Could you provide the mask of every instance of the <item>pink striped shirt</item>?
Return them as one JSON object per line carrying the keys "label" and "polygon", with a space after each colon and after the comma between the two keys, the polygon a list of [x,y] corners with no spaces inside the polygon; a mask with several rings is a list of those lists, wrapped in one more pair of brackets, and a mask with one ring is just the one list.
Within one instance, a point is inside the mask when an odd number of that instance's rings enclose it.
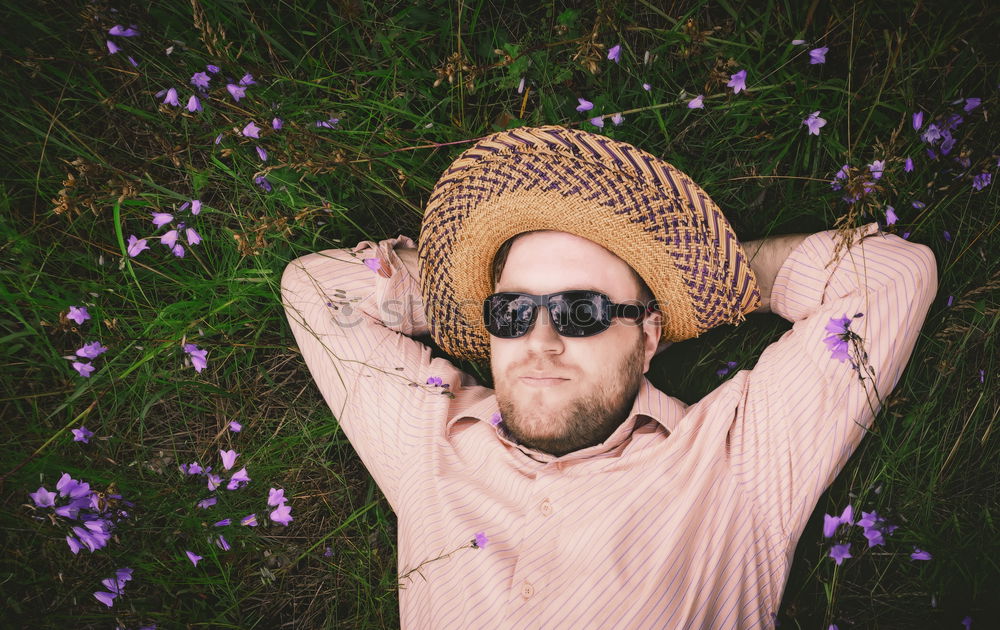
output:
{"label": "pink striped shirt", "polygon": [[[776,275],[771,310],[795,324],[779,340],[767,347],[752,370],[739,371],[696,404],[686,405],[643,381],[629,417],[605,443],[559,457],[517,446],[491,420],[499,410],[494,393],[411,337],[428,334],[417,280],[407,273],[393,247],[416,245],[406,236],[308,255],[291,262],[282,279],[283,300],[294,335],[322,395],[398,517],[398,565],[400,574],[421,567],[402,582],[399,595],[402,628],[771,628],[797,541],[818,499],[844,465],[872,421],[871,384],[832,356],[823,341],[830,318],[864,313],[850,325],[863,338],[883,401],[900,378],[937,287],[936,263],[929,248],[879,233],[871,224],[858,230],[867,234],[833,265],[835,233],[821,232],[806,238],[791,254]],[[478,531],[489,537],[483,549],[467,545]],[[377,257],[384,267],[377,273],[362,262]],[[436,376],[449,388],[426,383]]]}

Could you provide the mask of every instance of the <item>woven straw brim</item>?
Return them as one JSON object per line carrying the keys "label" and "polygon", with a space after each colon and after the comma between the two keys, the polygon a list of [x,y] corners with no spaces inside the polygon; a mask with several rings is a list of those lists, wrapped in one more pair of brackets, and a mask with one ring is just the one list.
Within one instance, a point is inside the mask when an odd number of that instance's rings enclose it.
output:
{"label": "woven straw brim", "polygon": [[634,268],[653,292],[663,314],[663,340],[678,341],[694,337],[719,324],[742,322],[745,314],[759,307],[759,290],[744,251],[720,209],[690,178],[663,160],[630,145],[595,134],[556,126],[514,129],[488,136],[461,154],[437,182],[426,209],[418,242],[422,296],[432,337],[444,351],[458,358],[485,361],[489,358],[489,335],[482,322],[482,303],[492,292],[492,261],[499,247],[510,237],[532,230],[557,230],[581,236],[609,250]]}

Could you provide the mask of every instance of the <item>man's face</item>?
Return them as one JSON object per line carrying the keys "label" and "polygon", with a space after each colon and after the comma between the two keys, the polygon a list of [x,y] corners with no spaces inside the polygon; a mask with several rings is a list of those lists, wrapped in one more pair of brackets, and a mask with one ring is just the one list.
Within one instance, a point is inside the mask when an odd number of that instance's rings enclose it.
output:
{"label": "man's face", "polygon": [[[499,407],[506,427],[518,443],[558,456],[603,442],[626,418],[659,341],[660,314],[649,315],[642,324],[623,318],[613,318],[611,328],[594,336],[577,338],[560,336],[552,326],[547,308],[541,307],[529,332],[520,338],[504,339],[491,336],[491,366]],[[543,231],[522,235],[513,243],[495,291],[515,291],[539,295],[574,289],[588,289],[605,293],[613,302],[638,304],[639,287],[627,263],[594,242],[565,232]],[[540,375],[551,378],[544,380],[532,379]]]}

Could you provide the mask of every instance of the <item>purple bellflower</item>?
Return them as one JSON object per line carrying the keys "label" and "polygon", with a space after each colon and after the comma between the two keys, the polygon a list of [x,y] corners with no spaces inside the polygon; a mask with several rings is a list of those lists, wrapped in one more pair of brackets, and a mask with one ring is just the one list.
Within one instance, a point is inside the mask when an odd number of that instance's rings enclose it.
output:
{"label": "purple bellflower", "polygon": [[230,83],[225,87],[235,101],[237,102],[246,96],[246,88],[238,85]]}
{"label": "purple bellflower", "polygon": [[37,507],[54,507],[55,503],[54,503],[57,493],[48,491],[45,487],[39,487],[35,493],[29,493],[30,498],[32,499]]}
{"label": "purple bellflower", "polygon": [[826,54],[830,48],[826,47],[819,47],[821,48],[816,48],[809,51],[810,60],[810,64],[812,65],[825,63],[826,59]]}
{"label": "purple bellflower", "polygon": [[829,552],[829,557],[833,558],[836,564],[840,566],[845,559],[854,557],[850,553],[850,543],[845,544],[833,545]]}
{"label": "purple bellflower", "polygon": [[884,545],[884,539],[883,534],[880,530],[872,528],[872,529],[864,529],[864,535],[868,542],[869,547]]}
{"label": "purple bellflower", "polygon": [[174,246],[179,236],[178,230],[172,229],[163,234],[160,238],[160,243],[170,248]]}
{"label": "purple bellflower", "polygon": [[871,164],[869,165],[869,169],[873,178],[876,179],[880,179],[882,176],[884,170],[885,164],[884,160],[876,160]]}
{"label": "purple bellflower", "polygon": [[278,506],[283,504],[286,502],[286,498],[284,496],[284,490],[280,489],[270,488],[267,503],[270,506]]}
{"label": "purple bellflower", "polygon": [[109,608],[113,606],[113,599],[118,596],[113,593],[102,591],[98,591],[93,593],[94,597],[100,602],[104,604],[109,607]]}
{"label": "purple bellflower", "polygon": [[269,518],[273,521],[286,526],[294,519],[290,516],[291,507],[283,503],[270,513]]}
{"label": "purple bellflower", "polygon": [[826,125],[827,121],[819,116],[820,112],[818,110],[811,113],[807,118],[802,121],[802,124],[806,125],[808,129],[808,133],[812,135],[820,135],[820,128]]}
{"label": "purple bellflower", "polygon": [[721,368],[716,371],[717,374],[720,378],[724,376],[734,369],[737,365],[737,361],[729,361]]}
{"label": "purple bellflower", "polygon": [[[826,331],[832,333],[823,340],[827,345],[831,353],[831,358],[837,359],[842,363],[849,359],[849,342],[858,337],[857,334],[850,330],[850,324],[853,318],[848,318],[845,313],[842,318],[831,318],[825,328]],[[860,312],[855,317],[861,316]]]}
{"label": "purple bellflower", "polygon": [[135,29],[134,25],[129,28],[125,28],[121,25],[115,25],[107,32],[111,35],[125,37],[135,37],[141,34],[138,30]]}
{"label": "purple bellflower", "polygon": [[78,442],[89,443],[89,438],[94,436],[94,433],[86,428],[85,426],[81,426],[80,428],[76,429],[71,429],[74,436],[74,441]]}
{"label": "purple bellflower", "polygon": [[63,473],[56,485],[56,489],[61,496],[76,499],[82,498],[90,494],[90,488],[89,483],[78,481],[74,479],[67,473]]}
{"label": "purple bellflower", "polygon": [[129,257],[136,257],[143,251],[149,249],[146,238],[140,239],[133,235],[130,235],[127,245],[127,253]]}
{"label": "purple bellflower", "polygon": [[66,318],[75,321],[78,325],[82,325],[87,320],[92,319],[86,307],[78,307],[71,304]]}
{"label": "purple bellflower", "polygon": [[891,225],[895,224],[898,220],[898,218],[894,211],[893,206],[887,206],[885,211],[886,215],[886,224]]}
{"label": "purple bellflower", "polygon": [[914,552],[909,555],[912,560],[919,560],[928,561],[932,559],[932,555],[928,552],[915,547],[914,548]]}
{"label": "purple bellflower", "polygon": [[609,49],[607,58],[612,61],[620,64],[620,59],[621,45],[616,45]]}
{"label": "purple bellflower", "polygon": [[235,490],[250,482],[251,480],[245,467],[244,467],[232,475],[226,486],[227,490]]}
{"label": "purple bellflower", "polygon": [[174,106],[179,106],[178,93],[176,89],[172,87],[167,90],[163,103]]}
{"label": "purple bellflower", "polygon": [[735,95],[746,89],[746,84],[747,70],[741,70],[733,75],[732,73],[730,80],[727,84],[727,86],[732,88]]}
{"label": "purple bellflower", "polygon": [[242,135],[246,137],[254,138],[259,139],[259,134],[260,128],[256,126],[254,122],[250,121],[242,130]]}
{"label": "purple bellflower", "polygon": [[207,367],[207,350],[200,349],[194,344],[187,343],[183,347],[184,351],[191,357],[192,365],[195,368],[196,372],[200,372]]}
{"label": "purple bellflower", "polygon": [[687,102],[687,108],[692,109],[704,109],[704,105],[703,101],[704,95],[700,94],[694,98]]}
{"label": "purple bellflower", "polygon": [[236,459],[239,455],[235,450],[220,450],[220,454],[223,464],[225,470],[228,470],[232,468],[234,464]]}
{"label": "purple bellflower", "polygon": [[96,358],[109,349],[99,343],[101,342],[94,341],[94,342],[85,343],[82,347],[76,350],[75,354],[80,357],[85,358],[92,359]]}
{"label": "purple bellflower", "polygon": [[193,74],[189,82],[196,87],[207,90],[209,86],[211,78],[206,72],[201,71]]}
{"label": "purple bellflower", "polygon": [[88,378],[90,377],[95,368],[91,364],[77,361],[74,361],[72,364],[73,369],[77,371],[81,377]]}
{"label": "purple bellflower", "polygon": [[942,138],[941,130],[935,123],[931,123],[923,133],[920,138],[927,144],[932,144]]}

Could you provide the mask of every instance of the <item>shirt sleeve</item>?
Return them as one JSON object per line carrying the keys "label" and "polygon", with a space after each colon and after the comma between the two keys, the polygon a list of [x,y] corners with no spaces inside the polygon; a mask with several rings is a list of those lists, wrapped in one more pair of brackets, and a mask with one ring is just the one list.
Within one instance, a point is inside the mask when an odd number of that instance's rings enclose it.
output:
{"label": "shirt sleeve", "polygon": [[[401,236],[379,242],[364,241],[352,249],[333,249],[306,255],[291,262],[284,271],[281,285],[282,301],[295,339],[314,380],[341,427],[393,508],[408,453],[422,441],[422,419],[429,396],[441,400],[442,387],[426,384],[433,365],[429,347],[410,337],[429,333],[417,279],[411,276],[393,249],[397,246],[415,247],[411,238]],[[444,359],[433,359],[449,369],[442,383],[451,383],[459,373]]]}
{"label": "shirt sleeve", "polygon": [[[836,250],[841,237],[834,230],[809,235],[788,257],[777,274],[772,292],[772,311],[794,323],[791,329],[763,352],[758,362],[745,379],[728,442],[731,466],[739,484],[794,542],[824,490],[833,482],[872,424],[875,415],[896,384],[908,360],[937,289],[936,261],[930,248],[879,232],[875,223],[856,228],[851,248]],[[859,335],[873,378],[862,361],[860,375],[850,361],[836,359],[824,339],[833,334],[826,329],[832,318],[850,317],[850,330]]]}

